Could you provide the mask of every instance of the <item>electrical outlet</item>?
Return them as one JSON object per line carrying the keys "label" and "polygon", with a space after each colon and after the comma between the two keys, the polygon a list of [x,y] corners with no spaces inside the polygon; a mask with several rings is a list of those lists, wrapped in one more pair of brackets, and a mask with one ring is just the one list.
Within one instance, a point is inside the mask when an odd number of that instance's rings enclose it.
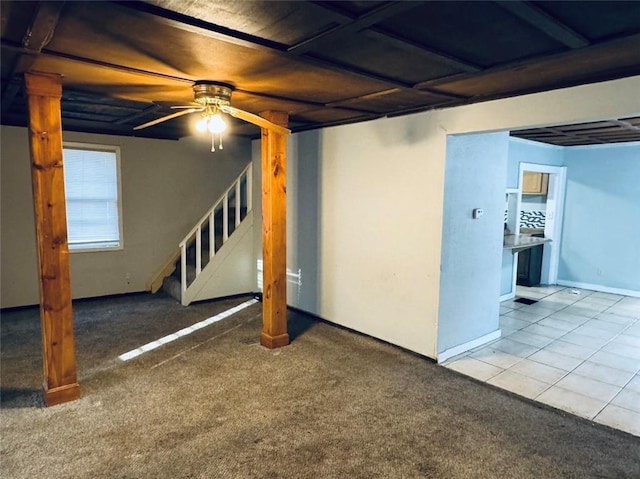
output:
{"label": "electrical outlet", "polygon": [[130,284],[131,280],[131,275],[128,271],[125,275],[125,279],[127,284]]}
{"label": "electrical outlet", "polygon": [[477,208],[472,211],[472,216],[474,219],[478,219],[482,217],[484,213],[483,209],[479,208]]}

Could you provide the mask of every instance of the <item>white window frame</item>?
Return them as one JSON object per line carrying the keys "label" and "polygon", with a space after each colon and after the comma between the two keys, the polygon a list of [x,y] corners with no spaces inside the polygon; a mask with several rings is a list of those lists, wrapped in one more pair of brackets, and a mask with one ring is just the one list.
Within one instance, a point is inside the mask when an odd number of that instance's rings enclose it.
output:
{"label": "white window frame", "polygon": [[[118,246],[108,247],[78,247],[72,248],[69,244],[69,253],[103,252],[110,251],[120,251],[124,249],[122,202],[121,173],[121,162],[120,147],[115,145],[106,145],[89,143],[71,142],[63,141],[63,149],[69,149],[110,152],[115,153],[116,161],[116,175],[117,191],[118,233],[119,235]],[[67,200],[66,197],[66,188],[65,191],[65,204]],[[68,223],[67,230],[68,232]]]}

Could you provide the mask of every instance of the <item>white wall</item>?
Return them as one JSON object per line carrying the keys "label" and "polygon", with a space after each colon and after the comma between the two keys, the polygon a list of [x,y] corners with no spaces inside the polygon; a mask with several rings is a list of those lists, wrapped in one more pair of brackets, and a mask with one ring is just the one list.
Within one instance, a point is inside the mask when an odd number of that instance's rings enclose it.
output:
{"label": "white wall", "polygon": [[[627,79],[584,86],[389,119],[384,119],[292,135],[289,144],[288,208],[294,212],[289,217],[289,267],[293,272],[302,269],[301,292],[289,296],[289,303],[334,322],[435,358],[438,325],[451,319],[438,317],[440,292],[441,241],[448,241],[442,235],[447,134],[495,131],[634,115],[640,113],[640,76]],[[255,171],[259,173],[259,142],[254,142]],[[467,254],[484,254],[485,246],[478,242]],[[467,290],[461,287],[457,293],[461,301],[465,301]],[[294,210],[294,203],[303,196],[304,207]],[[256,257],[260,257],[260,242],[256,241]],[[500,189],[504,189],[505,177],[501,175]],[[478,285],[485,279],[477,277]]]}
{"label": "white wall", "polygon": [[[89,297],[143,291],[146,283],[192,226],[250,160],[250,141],[229,137],[222,152],[210,153],[208,141],[190,137],[177,141],[169,141],[63,132],[63,140],[121,146],[121,170],[124,249],[119,251],[78,253],[70,254],[72,291],[74,298]],[[1,248],[0,305],[4,308],[38,303],[37,260],[27,129],[3,126],[0,131],[2,136],[0,161],[1,183]],[[125,280],[128,272],[131,279]]]}
{"label": "white wall", "polygon": [[[416,351],[423,351],[430,323],[415,310],[426,312],[436,301],[438,275],[430,273],[439,268],[439,258],[427,245],[440,242],[439,230],[430,231],[429,224],[441,222],[442,208],[430,206],[441,202],[442,191],[421,187],[432,177],[442,176],[444,164],[430,160],[426,130],[410,116],[292,135],[288,150],[288,269],[293,272],[301,271],[301,287],[289,283],[289,304],[343,325]],[[255,158],[259,158],[259,144],[255,144]]]}

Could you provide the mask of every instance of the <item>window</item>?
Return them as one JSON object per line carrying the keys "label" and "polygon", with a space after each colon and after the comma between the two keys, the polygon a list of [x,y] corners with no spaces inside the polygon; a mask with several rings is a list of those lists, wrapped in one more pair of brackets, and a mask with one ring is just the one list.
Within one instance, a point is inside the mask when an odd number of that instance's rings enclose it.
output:
{"label": "window", "polygon": [[65,142],[63,149],[68,239],[69,249],[73,251],[82,250],[105,250],[122,248],[119,174],[119,147],[70,143]]}

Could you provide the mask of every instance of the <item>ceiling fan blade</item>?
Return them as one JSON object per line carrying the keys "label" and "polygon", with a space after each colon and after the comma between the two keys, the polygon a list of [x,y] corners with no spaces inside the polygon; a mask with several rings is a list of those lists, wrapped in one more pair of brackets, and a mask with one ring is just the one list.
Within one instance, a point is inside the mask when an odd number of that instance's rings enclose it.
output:
{"label": "ceiling fan blade", "polygon": [[137,130],[142,129],[177,117],[196,112],[202,111],[202,108],[192,108],[180,111],[170,114],[160,118],[143,124],[135,127],[132,129]]}
{"label": "ceiling fan blade", "polygon": [[200,105],[196,103],[189,105],[176,105],[169,107],[172,109],[179,109],[194,108],[202,110],[204,110],[204,108]]}
{"label": "ceiling fan blade", "polygon": [[257,115],[226,105],[221,105],[220,110],[233,116],[258,126],[275,132],[280,134],[287,135],[292,132],[288,129],[275,124]]}

